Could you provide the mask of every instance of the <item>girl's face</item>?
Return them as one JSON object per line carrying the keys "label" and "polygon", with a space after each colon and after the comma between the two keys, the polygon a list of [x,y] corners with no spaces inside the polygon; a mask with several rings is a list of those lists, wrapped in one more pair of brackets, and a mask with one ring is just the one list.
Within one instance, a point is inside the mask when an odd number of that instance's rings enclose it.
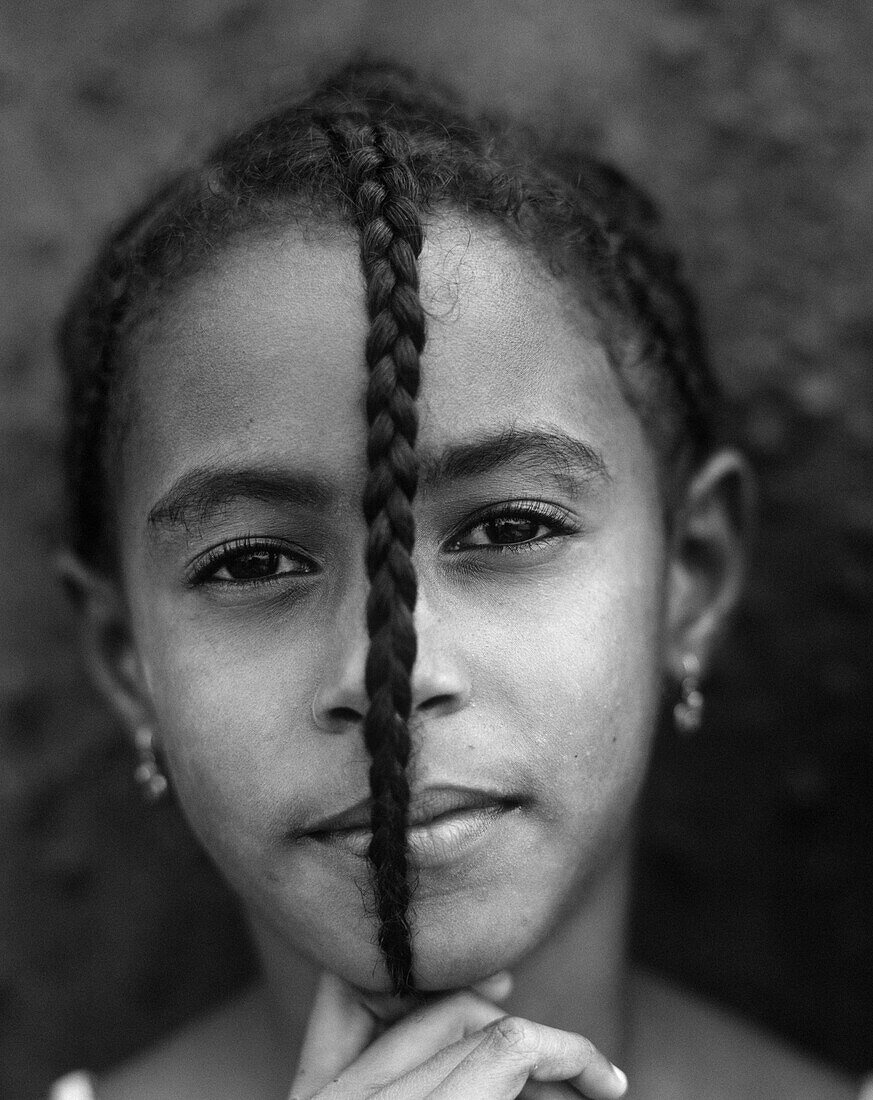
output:
{"label": "girl's face", "polygon": [[[490,229],[446,217],[431,225],[420,267],[430,332],[423,358],[415,562],[419,578],[412,790],[421,817],[461,806],[412,846],[418,882],[414,903],[416,969],[423,988],[454,987],[514,964],[577,902],[622,844],[643,776],[661,683],[666,555],[654,455],[598,344],[539,265]],[[373,929],[361,830],[346,829],[363,811],[330,821],[367,798],[369,759],[363,744],[366,576],[361,498],[365,472],[365,293],[354,239],[309,228],[238,245],[176,295],[135,341],[128,383],[131,414],[120,456],[117,507],[122,574],[144,701],[163,747],[174,790],[200,839],[241,896],[254,924],[364,988],[386,988]]]}

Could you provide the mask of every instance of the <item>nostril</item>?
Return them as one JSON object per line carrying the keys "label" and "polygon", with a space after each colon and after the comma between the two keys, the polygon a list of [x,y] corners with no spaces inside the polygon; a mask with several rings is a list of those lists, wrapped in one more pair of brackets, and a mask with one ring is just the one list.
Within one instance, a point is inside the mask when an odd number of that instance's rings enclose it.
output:
{"label": "nostril", "polygon": [[329,713],[332,720],[338,724],[353,724],[361,721],[363,716],[354,708],[343,706],[339,706],[331,709]]}
{"label": "nostril", "polygon": [[456,705],[457,699],[455,695],[446,693],[434,695],[421,702],[417,707],[417,711],[426,713],[449,709]]}

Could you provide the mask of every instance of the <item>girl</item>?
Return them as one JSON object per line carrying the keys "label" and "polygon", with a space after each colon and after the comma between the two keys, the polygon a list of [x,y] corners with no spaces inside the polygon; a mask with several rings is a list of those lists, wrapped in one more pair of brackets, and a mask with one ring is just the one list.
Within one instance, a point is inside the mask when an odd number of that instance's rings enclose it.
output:
{"label": "girl", "polygon": [[647,199],[614,171],[584,156],[548,154],[526,136],[470,119],[408,74],[376,65],[342,71],[302,103],[262,120],[167,185],[110,240],[64,321],[62,351],[70,388],[73,552],[64,565],[95,677],[122,717],[139,753],[138,779],[153,798],[171,788],[199,838],[241,898],[263,965],[263,986],[99,1086],[100,1097],[266,1098],[624,1096],[627,1072],[639,1097],[846,1096],[839,1083],[681,999],[628,975],[624,940],[634,813],[665,682],[681,728],[695,729],[703,711],[700,684],[739,592],[750,483],[741,458],[717,446],[716,396],[691,303]]}

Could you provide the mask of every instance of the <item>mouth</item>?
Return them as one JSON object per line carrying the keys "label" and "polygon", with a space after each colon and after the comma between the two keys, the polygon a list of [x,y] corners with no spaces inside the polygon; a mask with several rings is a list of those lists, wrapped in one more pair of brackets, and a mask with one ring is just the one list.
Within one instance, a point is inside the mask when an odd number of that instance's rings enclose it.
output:
{"label": "mouth", "polygon": [[[483,790],[460,787],[434,787],[413,793],[408,815],[407,842],[409,858],[416,868],[435,866],[456,860],[478,841],[486,837],[500,820],[520,807],[519,800]],[[306,835],[314,841],[346,852],[358,858],[366,858],[372,837],[370,822],[371,802],[363,800],[350,808],[319,823]]]}

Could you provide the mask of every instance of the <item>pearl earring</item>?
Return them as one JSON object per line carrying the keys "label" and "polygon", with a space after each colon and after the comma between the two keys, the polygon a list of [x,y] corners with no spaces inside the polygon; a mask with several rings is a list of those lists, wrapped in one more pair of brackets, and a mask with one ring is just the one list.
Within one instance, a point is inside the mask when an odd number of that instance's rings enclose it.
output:
{"label": "pearl earring", "polygon": [[168,780],[161,770],[156,757],[153,732],[149,726],[140,726],[135,732],[135,744],[137,756],[137,764],[133,774],[146,802],[153,803],[159,801],[167,792],[169,787]]}
{"label": "pearl earring", "polygon": [[683,669],[684,673],[680,686],[680,697],[673,708],[673,716],[676,729],[683,736],[692,735],[700,729],[703,719],[704,697],[700,688],[700,663],[696,654],[690,653],[683,656]]}

